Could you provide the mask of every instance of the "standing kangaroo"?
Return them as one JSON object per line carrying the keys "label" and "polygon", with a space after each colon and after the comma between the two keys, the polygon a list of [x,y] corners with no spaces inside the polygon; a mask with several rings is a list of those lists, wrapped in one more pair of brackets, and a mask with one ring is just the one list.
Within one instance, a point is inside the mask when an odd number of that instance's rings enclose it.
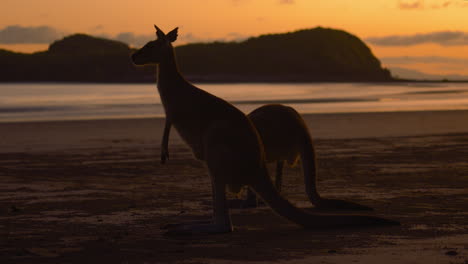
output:
{"label": "standing kangaroo", "polygon": [[[276,162],[276,175],[275,180],[277,192],[281,192],[282,178],[282,172],[285,161],[292,167],[296,166],[301,158],[306,192],[309,199],[318,209],[365,210],[371,211],[372,208],[355,203],[336,199],[327,199],[320,196],[317,190],[316,181],[317,176],[316,169],[316,163],[314,146],[307,125],[299,113],[291,107],[278,104],[272,104],[259,107],[247,115],[254,125],[258,132],[262,141],[264,148],[266,162]],[[170,128],[170,124],[166,124],[162,141],[161,156],[162,163],[164,164],[169,155],[168,143]],[[255,193],[248,189],[247,200],[243,202],[243,207],[257,207],[257,201]]]}
{"label": "standing kangaroo", "polygon": [[177,27],[166,35],[155,25],[157,40],[149,42],[142,48],[132,55],[133,62],[138,65],[154,63],[158,64],[158,82],[157,86],[166,115],[166,123],[173,125],[183,139],[191,148],[195,158],[206,162],[211,179],[213,199],[213,220],[208,223],[186,223],[172,226],[168,232],[171,234],[214,233],[225,233],[233,230],[225,193],[226,185],[235,191],[246,185],[253,189],[275,212],[293,222],[306,228],[335,227],[373,225],[398,225],[398,222],[377,217],[356,215],[324,215],[307,213],[295,207],[278,193],[270,179],[265,164],[264,150],[256,130],[245,114],[224,100],[202,90],[187,82],[179,72],[176,64],[174,51],[171,43],[177,39]]}

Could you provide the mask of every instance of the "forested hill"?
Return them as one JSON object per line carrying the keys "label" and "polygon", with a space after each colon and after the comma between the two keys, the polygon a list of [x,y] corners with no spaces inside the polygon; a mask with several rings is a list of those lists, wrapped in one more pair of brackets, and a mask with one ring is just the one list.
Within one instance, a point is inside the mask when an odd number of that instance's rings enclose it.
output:
{"label": "forested hill", "polygon": [[[265,35],[248,39],[242,42],[222,42],[189,44],[176,47],[176,52],[180,69],[189,80],[213,82],[258,82],[262,81],[275,82],[342,81],[392,81],[389,71],[382,68],[380,62],[360,39],[344,31],[322,28],[315,28],[290,33]],[[0,81],[9,82],[155,82],[155,66],[136,67],[131,63],[130,56],[133,50],[123,43],[81,34],[76,34],[52,43],[47,51],[30,54],[23,54],[0,50]]]}

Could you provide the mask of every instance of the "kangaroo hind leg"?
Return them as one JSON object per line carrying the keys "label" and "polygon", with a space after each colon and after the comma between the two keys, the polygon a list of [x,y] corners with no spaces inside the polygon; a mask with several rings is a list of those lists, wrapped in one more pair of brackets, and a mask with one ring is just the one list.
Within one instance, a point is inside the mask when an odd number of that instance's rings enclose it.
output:
{"label": "kangaroo hind leg", "polygon": [[232,226],[231,221],[226,202],[226,184],[224,183],[214,174],[213,175],[210,169],[211,182],[212,186],[213,210],[213,217],[211,221],[199,221],[189,222],[177,224],[170,224],[163,227],[168,230],[165,234],[172,235],[183,235],[202,234],[206,234],[227,233],[232,231]]}
{"label": "kangaroo hind leg", "polygon": [[[248,188],[247,195],[246,199],[241,203],[243,209],[244,208],[255,208],[259,205],[263,204],[262,202],[258,200],[256,193],[250,188]],[[275,180],[275,185],[278,192],[281,193],[282,185],[283,180],[282,182],[283,169],[285,161],[283,160],[279,160],[275,162],[277,163],[276,164],[275,173],[276,171]]]}
{"label": "kangaroo hind leg", "polygon": [[203,158],[205,161],[210,175],[212,187],[213,209],[213,217],[211,222],[207,224],[202,224],[198,223],[178,225],[169,229],[169,234],[186,234],[209,233],[224,233],[232,231],[231,219],[229,214],[229,210],[226,198],[226,189],[227,185],[234,186],[241,186],[240,182],[236,181],[239,177],[236,178],[243,170],[244,165],[242,153],[242,144],[232,139],[235,138],[230,132],[229,126],[225,124],[218,124],[206,130],[203,136]]}

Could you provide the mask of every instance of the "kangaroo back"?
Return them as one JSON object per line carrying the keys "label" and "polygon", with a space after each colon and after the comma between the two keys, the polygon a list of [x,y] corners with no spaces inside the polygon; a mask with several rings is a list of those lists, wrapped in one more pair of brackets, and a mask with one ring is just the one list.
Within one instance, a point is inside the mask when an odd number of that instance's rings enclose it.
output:
{"label": "kangaroo back", "polygon": [[[307,195],[313,204],[318,205],[321,199],[317,191],[316,180],[317,176],[316,169],[316,162],[314,146],[306,124],[300,114],[291,107],[278,104],[270,104],[258,108],[251,112],[248,116],[254,124],[261,138],[265,148],[265,154],[267,162],[277,162],[281,164],[286,160],[291,166],[295,166],[300,157],[302,164]],[[281,181],[282,176],[282,166],[277,166],[276,177],[276,181]]]}
{"label": "kangaroo back", "polygon": [[281,161],[286,160],[291,165],[295,165],[298,161],[300,150],[302,143],[302,131],[303,129],[297,119],[300,116],[293,108],[278,104],[268,104],[260,107],[248,114],[249,119],[251,120],[258,132],[262,140],[265,150],[265,155],[267,162]]}

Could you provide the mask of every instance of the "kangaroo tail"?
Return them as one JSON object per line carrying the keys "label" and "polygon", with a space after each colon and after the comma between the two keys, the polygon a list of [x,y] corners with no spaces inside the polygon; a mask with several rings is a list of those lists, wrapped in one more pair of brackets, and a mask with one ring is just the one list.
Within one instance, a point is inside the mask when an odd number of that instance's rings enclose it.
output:
{"label": "kangaroo tail", "polygon": [[324,214],[308,213],[294,206],[286,199],[279,194],[269,177],[266,168],[263,168],[257,177],[254,178],[250,185],[255,192],[278,214],[295,223],[305,228],[315,228],[338,227],[361,226],[372,226],[381,225],[385,226],[394,225],[399,225],[399,222],[378,217],[359,215],[328,215]]}

